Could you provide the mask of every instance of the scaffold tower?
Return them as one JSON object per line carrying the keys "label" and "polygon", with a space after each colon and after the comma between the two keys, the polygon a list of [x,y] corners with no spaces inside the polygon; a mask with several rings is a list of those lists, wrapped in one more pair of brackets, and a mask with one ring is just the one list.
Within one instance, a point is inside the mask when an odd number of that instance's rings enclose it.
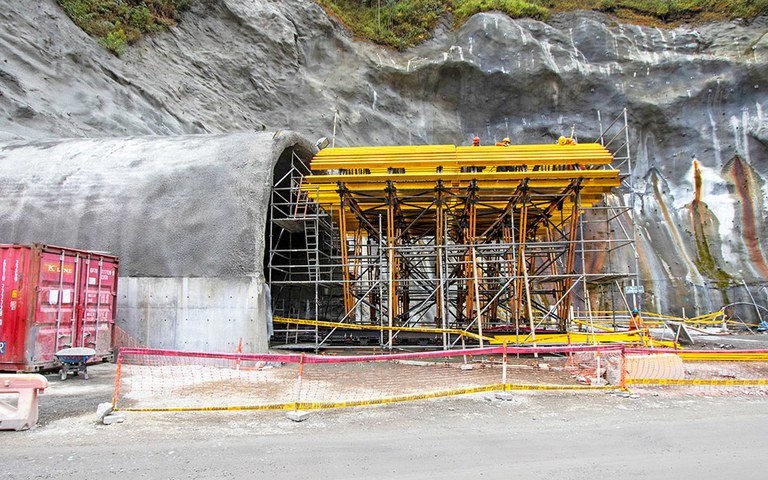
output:
{"label": "scaffold tower", "polygon": [[[566,332],[582,313],[592,311],[590,290],[604,296],[607,290],[627,303],[624,286],[635,281],[636,272],[631,265],[612,270],[612,260],[624,248],[634,249],[634,227],[629,216],[632,207],[606,201],[606,194],[621,188],[628,170],[613,167],[614,155],[605,145],[606,131],[593,143],[582,143],[562,136],[556,145],[464,146],[447,145],[327,148],[319,151],[307,167],[295,158],[295,164],[273,187],[269,268],[275,316],[313,320],[293,330],[294,339],[313,334],[316,347],[329,341],[342,323],[376,332],[373,343],[391,348],[405,332],[435,333],[435,344],[448,348],[469,338],[482,344],[495,335],[535,338],[536,332]],[[625,112],[621,136],[626,150],[628,143]],[[332,322],[333,328],[321,329],[323,321]]]}

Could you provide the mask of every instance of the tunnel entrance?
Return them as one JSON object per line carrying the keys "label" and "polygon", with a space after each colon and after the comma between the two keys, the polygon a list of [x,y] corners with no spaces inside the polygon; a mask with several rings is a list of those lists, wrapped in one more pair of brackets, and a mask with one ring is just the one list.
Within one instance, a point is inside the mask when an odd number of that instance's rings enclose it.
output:
{"label": "tunnel entrance", "polygon": [[[338,233],[331,218],[332,214],[318,208],[319,191],[311,192],[301,188],[305,178],[310,175],[309,164],[313,154],[296,146],[283,151],[274,168],[273,178],[265,241],[265,276],[270,287],[272,315],[279,317],[316,321],[321,319],[336,318],[343,307],[341,291],[331,285],[334,279],[341,279],[341,274],[338,265]],[[277,322],[273,342],[287,341],[293,343],[316,342],[316,328],[292,325],[289,333],[283,324]]]}
{"label": "tunnel entrance", "polygon": [[[311,168],[297,155],[287,153],[275,171],[270,220],[269,275],[277,324],[290,326],[272,341],[315,346],[374,345],[389,349],[419,342],[436,348],[513,339],[515,343],[537,342],[536,335],[556,335],[558,340],[570,342],[570,329],[593,325],[601,300],[589,296],[597,292],[617,292],[626,306],[637,304],[636,269],[618,260],[632,258],[634,235],[631,205],[606,203],[605,195],[622,186],[621,169],[612,167],[614,155],[601,141],[582,143],[563,137],[553,144],[477,147],[445,145],[325,148],[312,158]],[[616,330],[615,302],[610,307],[610,330]],[[611,125],[621,126],[615,138],[627,133],[619,116]],[[628,156],[618,166],[629,165]]]}

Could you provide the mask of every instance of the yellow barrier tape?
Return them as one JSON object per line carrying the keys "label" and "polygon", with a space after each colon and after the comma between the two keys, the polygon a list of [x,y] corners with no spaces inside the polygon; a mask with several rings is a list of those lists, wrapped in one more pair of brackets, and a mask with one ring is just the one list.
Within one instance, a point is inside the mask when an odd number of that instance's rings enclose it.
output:
{"label": "yellow barrier tape", "polygon": [[[351,324],[344,323],[280,317],[274,317],[273,322],[280,323],[357,330],[382,331],[396,331],[438,334],[446,333],[462,336],[476,340],[480,340],[480,335],[459,329],[447,329],[425,328]],[[559,334],[536,334],[536,344],[564,344],[641,343],[638,331],[624,332],[609,332],[597,334],[578,332]],[[535,342],[527,335],[499,335],[491,337],[483,336],[482,340],[492,345],[511,344],[531,344]],[[674,343],[654,340],[653,345],[674,348]]]}
{"label": "yellow barrier tape", "polygon": [[[592,333],[573,332],[569,333],[548,334],[536,333],[535,344],[560,344],[577,343],[581,344],[625,342],[632,343],[640,343],[640,336],[638,332],[615,332],[594,334]],[[516,344],[516,335],[498,335],[494,337],[497,343],[502,343],[505,341],[509,344]],[[517,335],[520,344],[530,344],[534,343],[532,336],[528,335]]]}
{"label": "yellow barrier tape", "polygon": [[[644,319],[647,325],[649,322],[649,318],[674,321],[687,324],[707,324],[720,325],[723,319],[717,320],[726,313],[723,311],[717,311],[693,317],[688,318],[654,312],[641,312],[641,315]],[[629,312],[622,310],[620,311],[592,311],[591,313],[596,316],[615,316],[622,317],[627,319],[621,322],[628,323]],[[726,320],[727,323],[740,323],[732,320]],[[654,322],[651,320],[655,324],[660,326],[664,322]]]}
{"label": "yellow barrier tape", "polygon": [[[287,318],[283,317],[274,317],[272,322],[291,324],[348,329],[352,330],[395,331],[412,332],[438,334],[447,333],[466,337],[478,340],[482,337],[474,333],[458,329],[447,329],[427,328],[386,326],[353,324],[334,322]],[[482,336],[483,341],[491,342],[493,338]]]}
{"label": "yellow barrier tape", "polygon": [[601,385],[597,386],[585,385],[551,385],[517,384],[494,384],[485,386],[473,387],[420,394],[405,395],[378,399],[338,402],[294,402],[246,406],[198,407],[175,407],[137,408],[131,407],[116,409],[114,411],[137,412],[181,412],[204,411],[233,411],[256,410],[315,410],[378,405],[420,400],[492,391],[526,391],[543,390],[547,391],[568,390],[599,390],[616,389],[616,386]]}
{"label": "yellow barrier tape", "polygon": [[626,378],[624,383],[635,385],[669,385],[692,386],[701,385],[724,386],[737,386],[760,385],[768,385],[768,379],[664,379],[642,378]]}
{"label": "yellow barrier tape", "polygon": [[611,327],[601,325],[582,321],[574,319],[573,322],[574,324],[588,327],[592,327],[596,329],[601,331],[614,333],[614,329]]}
{"label": "yellow barrier tape", "polygon": [[293,410],[296,405],[295,401],[287,403],[270,404],[258,405],[236,406],[220,406],[180,407],[175,407],[137,408],[133,407],[119,408],[115,408],[114,411],[135,412],[183,412],[206,411],[233,411],[256,410]]}
{"label": "yellow barrier tape", "polygon": [[684,361],[768,361],[768,353],[750,353],[728,352],[722,352],[719,351],[711,353],[691,352],[678,352],[678,354]]}

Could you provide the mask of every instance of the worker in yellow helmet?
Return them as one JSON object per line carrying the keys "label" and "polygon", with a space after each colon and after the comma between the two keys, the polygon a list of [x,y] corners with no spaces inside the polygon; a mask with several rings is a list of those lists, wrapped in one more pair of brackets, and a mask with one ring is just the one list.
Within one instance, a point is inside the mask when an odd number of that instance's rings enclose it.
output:
{"label": "worker in yellow helmet", "polygon": [[496,145],[497,146],[505,146],[505,147],[509,146],[511,142],[509,138],[507,137],[505,137],[501,142],[497,142]]}

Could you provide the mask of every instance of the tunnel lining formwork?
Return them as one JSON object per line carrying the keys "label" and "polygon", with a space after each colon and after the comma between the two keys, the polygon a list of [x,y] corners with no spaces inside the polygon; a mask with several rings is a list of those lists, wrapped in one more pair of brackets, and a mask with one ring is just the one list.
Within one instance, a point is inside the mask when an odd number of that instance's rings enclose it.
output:
{"label": "tunnel lining formwork", "polygon": [[[269,267],[275,316],[381,327],[377,337],[368,342],[391,348],[404,333],[399,329],[418,328],[436,332],[435,343],[447,348],[465,339],[449,332],[459,330],[476,333],[482,345],[484,336],[496,332],[513,333],[518,340],[544,330],[566,331],[592,312],[590,290],[609,291],[629,307],[624,287],[636,282],[636,265],[613,266],[617,250],[635,249],[630,207],[606,203],[604,195],[621,186],[632,164],[628,153],[614,156],[603,144],[617,141],[616,151],[626,151],[626,115],[610,124],[595,143],[576,143],[477,147],[435,146],[340,148],[321,149],[308,167],[299,161],[273,187],[271,217],[273,231]],[[282,331],[286,343],[313,340],[317,347],[330,341],[335,330],[296,326]],[[281,238],[287,235],[297,240],[287,245]],[[611,166],[618,159],[621,169]]]}

